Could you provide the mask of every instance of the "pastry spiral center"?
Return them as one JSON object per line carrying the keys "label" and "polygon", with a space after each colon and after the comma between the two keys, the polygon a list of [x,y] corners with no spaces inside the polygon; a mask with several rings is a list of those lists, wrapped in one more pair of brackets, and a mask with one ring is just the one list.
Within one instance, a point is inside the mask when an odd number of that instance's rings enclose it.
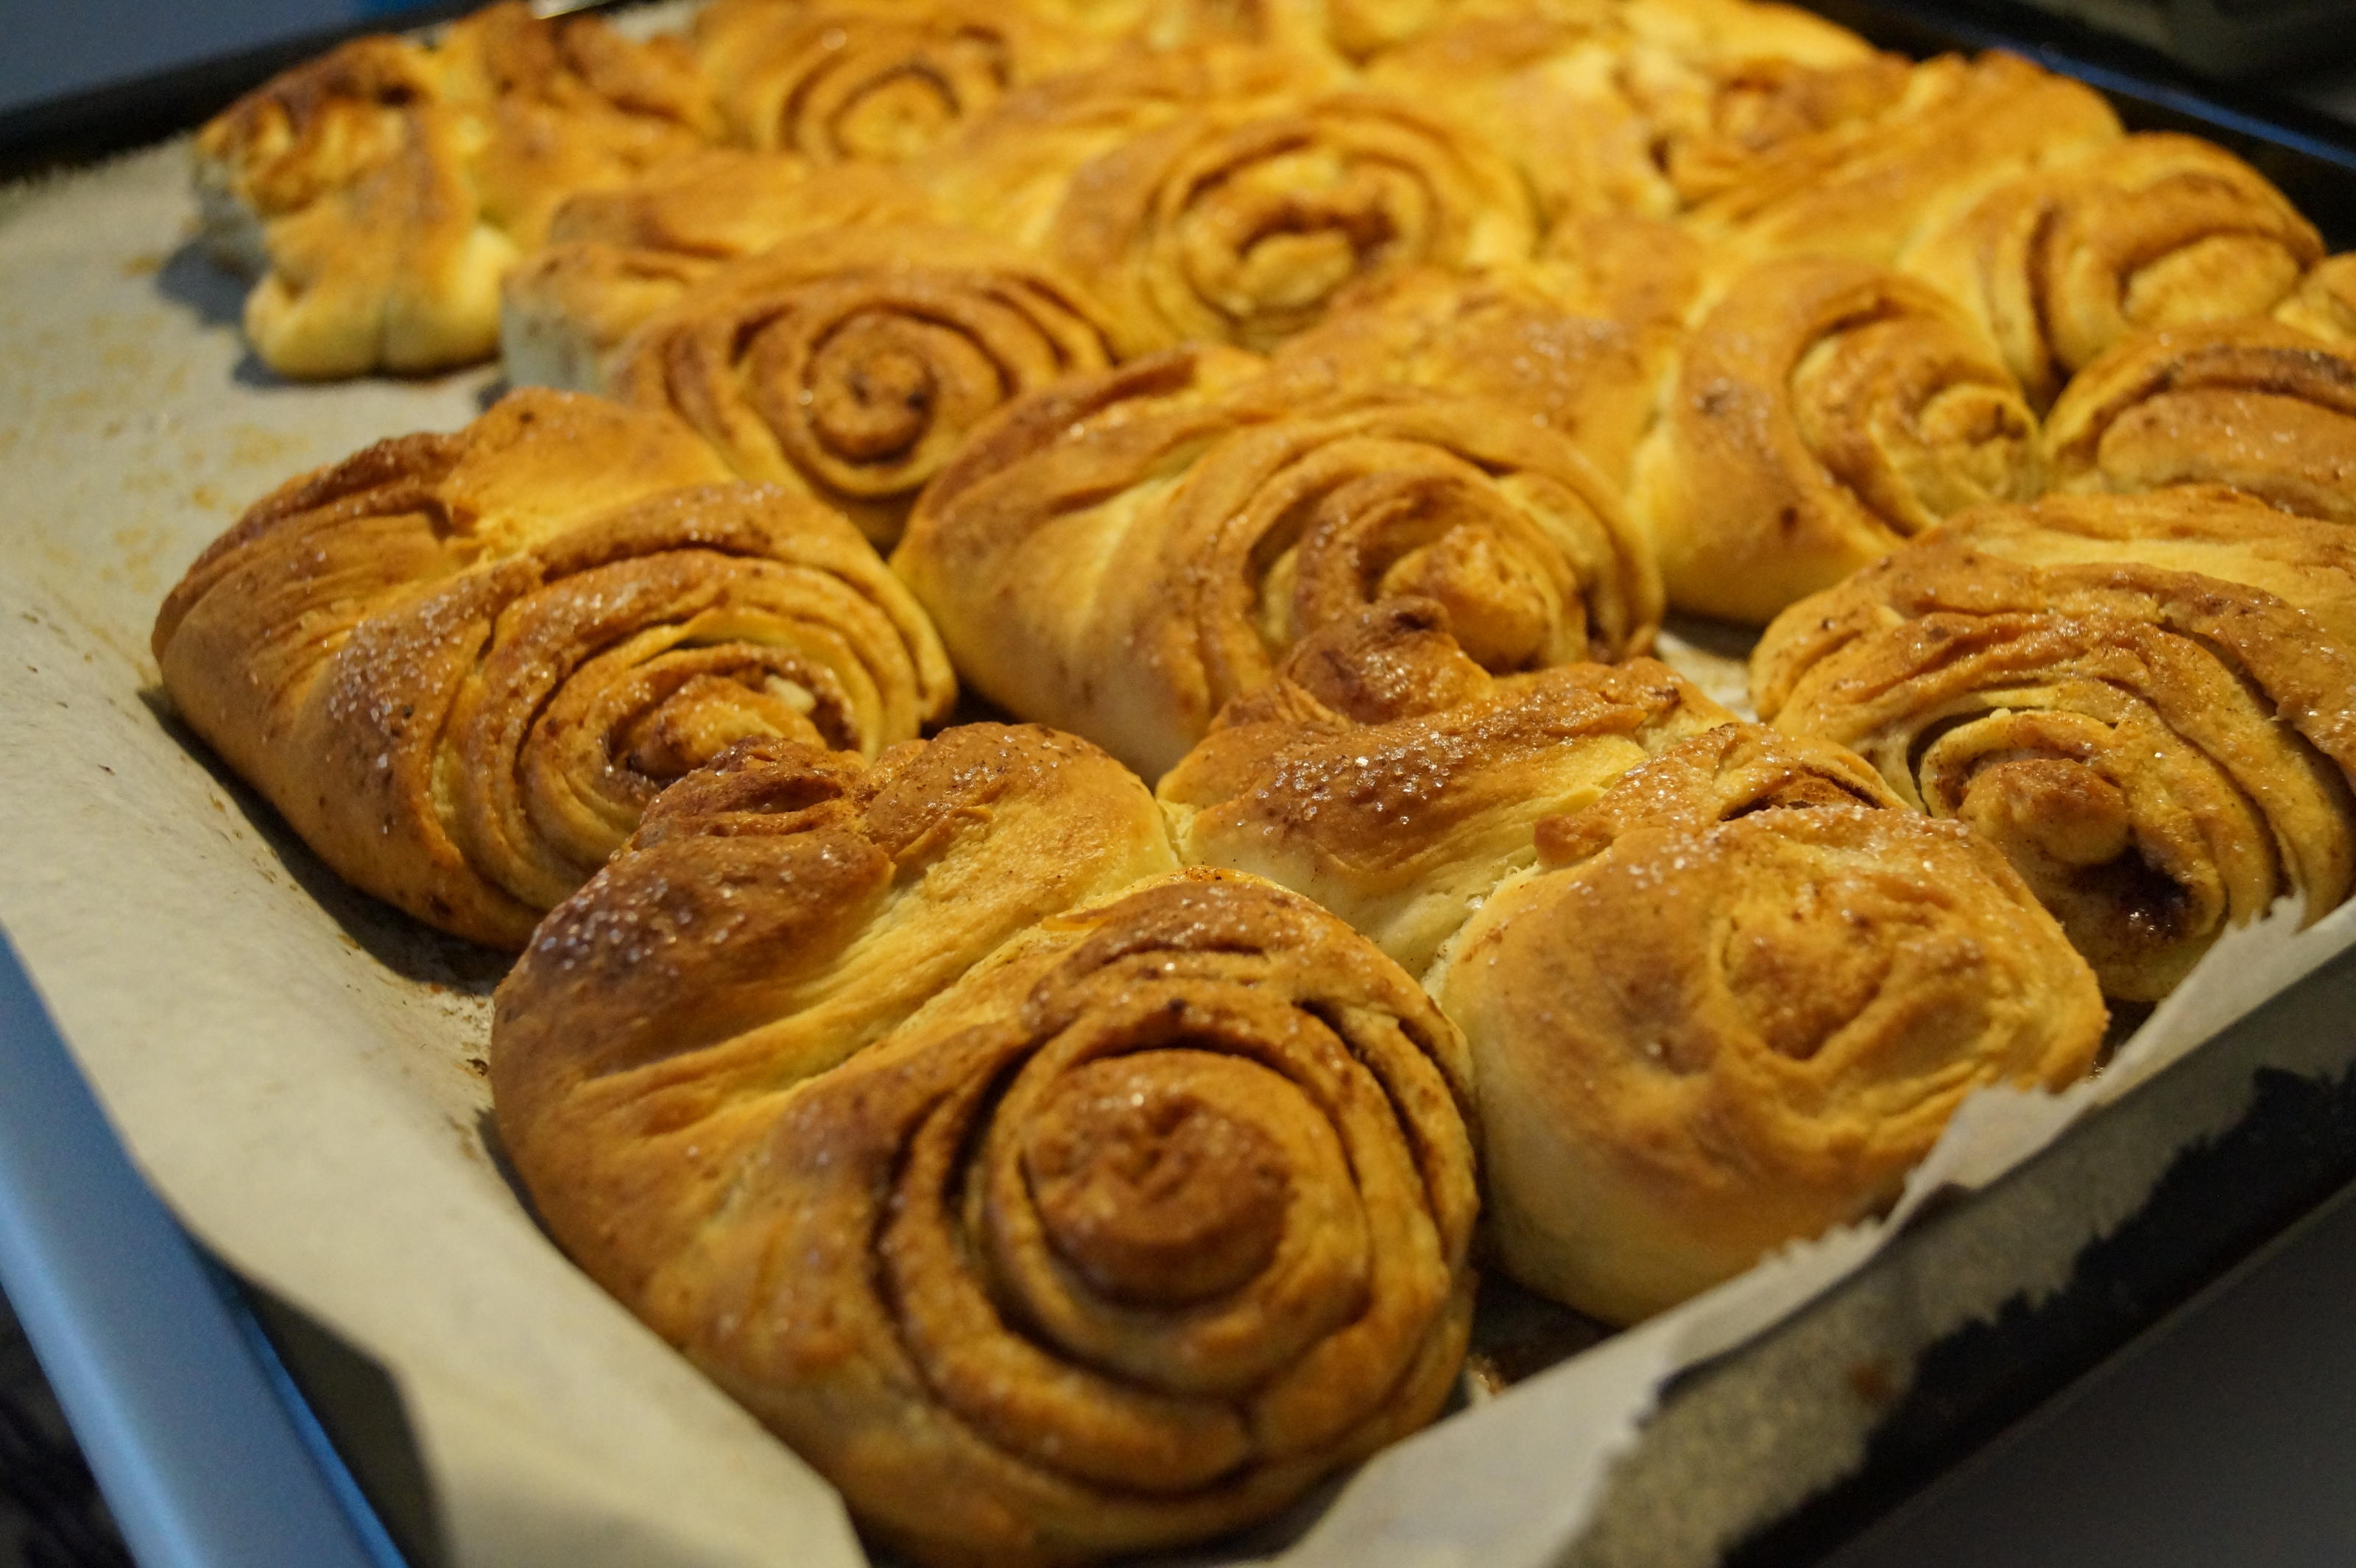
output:
{"label": "pastry spiral center", "polygon": [[1385,599],[1419,596],[1443,603],[1459,644],[1469,656],[1491,671],[1508,672],[1556,661],[1564,641],[1583,649],[1584,636],[1575,596],[1561,594],[1529,557],[1528,532],[1500,515],[1499,502],[1457,475],[1377,471],[1339,485],[1321,497],[1302,534],[1295,571],[1293,619],[1302,634]]}
{"label": "pastry spiral center", "polygon": [[808,379],[812,422],[824,446],[855,461],[871,461],[900,453],[917,443],[927,429],[938,389],[933,367],[921,349],[905,341],[905,335],[890,317],[855,320],[830,337],[815,353]]}
{"label": "pastry spiral center", "polygon": [[1885,526],[1909,536],[1968,506],[2019,497],[2033,488],[2034,420],[2022,398],[2002,381],[2002,372],[1954,332],[1933,318],[1891,315],[1867,321],[1818,341],[1793,372],[1794,409],[1805,442],[1830,475]]}
{"label": "pastry spiral center", "polygon": [[1260,333],[1280,336],[1309,322],[1333,294],[1356,277],[1381,269],[1429,228],[1428,197],[1407,171],[1361,162],[1342,165],[1304,154],[1269,158],[1199,193],[1186,219],[1181,243],[1187,274],[1201,299],[1243,328],[1243,341],[1256,343]]}
{"label": "pastry spiral center", "polygon": [[[1280,1241],[1290,1190],[1283,1151],[1277,1141],[1226,1105],[1215,1104],[1183,1082],[1174,1083],[1154,1065],[1173,1052],[1092,1062],[1062,1079],[1025,1132],[1021,1159],[1047,1236],[1055,1250],[1106,1296],[1140,1305],[1178,1306],[1228,1294],[1264,1271]],[[1208,1054],[1185,1052],[1196,1075],[1257,1071]]]}

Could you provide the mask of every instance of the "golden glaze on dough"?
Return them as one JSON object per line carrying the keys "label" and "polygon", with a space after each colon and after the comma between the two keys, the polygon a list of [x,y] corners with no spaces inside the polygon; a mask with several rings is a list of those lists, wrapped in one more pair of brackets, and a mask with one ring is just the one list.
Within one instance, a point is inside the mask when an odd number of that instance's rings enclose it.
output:
{"label": "golden glaze on dough", "polygon": [[2253,919],[2284,893],[2301,892],[2313,919],[2346,898],[2356,872],[2350,781],[2356,769],[2356,543],[2341,527],[2296,517],[2223,488],[2184,486],[2134,496],[2054,496],[2029,507],[1987,508],[1958,519],[1835,589],[1794,605],[1771,626],[1753,655],[1752,685],[1759,711],[1783,730],[1823,736],[1858,750],[1910,805],[1970,824],[2000,846],[2116,997],[2151,1000],[2168,993],[2226,925]]}
{"label": "golden glaze on dough", "polygon": [[564,393],[514,392],[460,433],[399,437],[280,488],[200,556],[159,613],[153,645],[179,713],[345,878],[432,923],[477,940],[510,947],[625,839],[656,790],[746,735],[784,735],[873,753],[945,716],[955,694],[951,670],[921,612],[851,526],[816,504],[772,487],[740,485],[677,422]]}
{"label": "golden glaze on dough", "polygon": [[917,493],[982,421],[1009,401],[1067,376],[1102,370],[1110,363],[1108,322],[1087,293],[1024,250],[977,231],[936,226],[872,224],[816,231],[708,277],[640,327],[614,352],[605,387],[622,402],[674,412],[705,437],[741,477],[799,487],[852,517],[880,546],[894,543]]}
{"label": "golden glaze on dough", "polygon": [[2044,433],[2052,484],[2061,490],[2134,492],[2189,483],[2225,484],[2293,512],[2345,524],[2356,519],[2356,342],[2336,347],[2276,321],[2254,320],[2136,334],[2079,372],[2052,409]]}
{"label": "golden glaze on dough", "polygon": [[1539,826],[1542,869],[1497,891],[1466,928],[1433,987],[1474,1055],[1491,1231],[1504,1268],[1529,1286],[1612,1322],[1634,1322],[1741,1271],[1777,1246],[1871,1214],[1890,1203],[1966,1094],[1987,1084],[2065,1086],[2092,1069],[2106,1021],[2094,977],[1993,846],[1955,823],[1931,821],[1904,808],[1863,761],[1832,745],[1732,724],[1685,741],[1632,772],[1584,812]]}
{"label": "golden glaze on dough", "polygon": [[1580,663],[1512,677],[1494,678],[1459,651],[1435,603],[1391,600],[1323,629],[1296,647],[1273,683],[1228,705],[1212,733],[1162,779],[1156,793],[1171,814],[1177,848],[1185,861],[1249,871],[1309,895],[1365,933],[1411,973],[1421,974],[1451,935],[1505,875],[1532,863],[1535,823],[1590,803],[1616,777],[1666,745],[1733,718],[1666,667],[1644,658],[1616,666]]}
{"label": "golden glaze on dough", "polygon": [[865,768],[773,741],[744,746],[659,800],[631,848],[552,917],[499,994],[491,1067],[501,1134],[548,1223],[584,1268],[797,1447],[880,1537],[926,1563],[1057,1563],[1193,1541],[1272,1513],[1323,1476],[1430,1420],[1451,1388],[1470,1321],[1474,1186],[1461,1040],[1408,978],[1332,916],[1263,882],[1205,872],[1178,874],[1144,786],[1087,744],[1041,730],[970,725]]}
{"label": "golden glaze on dough", "polygon": [[1990,345],[1957,305],[1911,278],[1858,261],[1789,257],[1744,273],[1689,335],[1663,413],[1636,455],[1630,507],[1658,551],[1670,603],[1684,611],[1759,624],[1804,594],[1828,587],[1943,517],[1985,501],[2030,498],[2041,489],[2034,417]]}
{"label": "golden glaze on dough", "polygon": [[1603,484],[1566,439],[1491,404],[1396,386],[1312,400],[1250,356],[1216,348],[1151,357],[1100,377],[1077,379],[1015,404],[932,484],[914,515],[894,563],[928,608],[974,688],[1013,712],[1086,734],[1152,777],[1183,755],[1226,701],[1268,682],[1284,651],[1310,633],[1381,598],[1420,595],[1446,604],[1458,638],[1483,666],[1504,672],[1639,652],[1648,646],[1661,603],[1651,560]]}
{"label": "golden glaze on dough", "polygon": [[1918,240],[1900,264],[1955,299],[1984,325],[2037,406],[2049,404],[2071,376],[2132,332],[2263,315],[2284,298],[2323,251],[2317,232],[2258,172],[2220,147],[2185,135],[2144,133],[2086,148],[2006,183]]}
{"label": "golden glaze on dough", "polygon": [[541,240],[555,205],[572,192],[622,184],[660,163],[697,150],[717,130],[701,85],[677,40],[630,43],[595,17],[541,22],[516,0],[462,19],[431,49],[385,36],[359,39],[273,79],[212,119],[197,134],[195,179],[215,253],[260,275],[245,308],[245,329],[258,354],[280,373],[306,379],[441,368],[487,357],[497,341],[500,276]]}

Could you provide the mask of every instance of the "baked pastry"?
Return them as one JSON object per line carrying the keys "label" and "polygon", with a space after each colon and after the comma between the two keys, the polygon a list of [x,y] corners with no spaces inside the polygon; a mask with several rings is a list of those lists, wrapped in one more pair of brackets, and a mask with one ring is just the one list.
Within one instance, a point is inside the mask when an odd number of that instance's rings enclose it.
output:
{"label": "baked pastry", "polygon": [[2226,925],[2254,919],[2284,894],[2299,893],[2312,920],[2345,899],[2356,871],[2350,779],[2356,776],[2356,541],[2344,528],[2292,516],[2234,491],[2185,485],[2136,496],[2052,496],[2029,507],[1988,507],[1955,520],[1837,588],[1796,604],[1769,628],[1753,656],[1757,710],[1783,730],[1822,736],[1861,752],[1908,805],[1970,824],[2004,851],[2117,998],[2156,1000],[2177,984]]}
{"label": "baked pastry", "polygon": [[586,1271],[757,1414],[840,1489],[873,1535],[925,1563],[1060,1563],[1193,1541],[1272,1513],[1325,1475],[1431,1419],[1451,1390],[1470,1325],[1475,1190],[1461,1040],[1409,978],[1335,919],[1296,896],[1244,877],[1173,873],[1158,811],[1142,784],[1086,743],[1040,730],[969,725],[887,753],[872,768],[777,741],[749,742],[661,796],[627,849],[545,923],[498,997],[490,1068],[500,1135],[551,1231]]}
{"label": "baked pastry", "polygon": [[700,440],[675,421],[566,393],[514,392],[461,432],[399,437],[280,487],[203,553],[162,606],[153,639],[165,686],[181,715],[345,879],[443,930],[510,948],[625,840],[655,792],[744,736],[782,735],[873,754],[945,716],[955,697],[952,673],[924,615],[851,525],[819,505],[775,487],[736,484]]}
{"label": "baked pastry", "polygon": [[2286,298],[2324,251],[2317,233],[2282,194],[2245,163],[2211,143],[2175,133],[2144,133],[2091,145],[2003,185],[1918,239],[1900,264],[1964,304],[1986,326],[2037,407],[2048,405],[2071,376],[2137,328],[2160,328],[2264,315]]}
{"label": "baked pastry", "polygon": [[2356,347],[2356,251],[2330,256],[2315,265],[2273,312],[2274,318],[2342,349]]}
{"label": "baked pastry", "polygon": [[926,0],[716,0],[698,13],[694,24],[695,50],[732,141],[760,150],[791,152],[821,165],[845,161],[902,163],[927,153],[1021,82],[1087,63],[1108,46],[1063,26],[1035,5]]}
{"label": "baked pastry", "polygon": [[1085,291],[1021,248],[976,231],[936,226],[870,225],[817,231],[705,279],[617,347],[605,371],[605,389],[624,402],[678,413],[743,477],[802,488],[851,517],[882,546],[896,539],[916,495],[983,420],[1008,401],[1070,375],[1102,370],[1111,363],[1107,320]]}
{"label": "baked pastry", "polygon": [[1620,774],[1676,741],[1734,718],[1666,667],[1646,658],[1614,667],[1583,662],[1500,679],[1465,656],[1448,634],[1445,612],[1427,600],[1387,601],[1320,630],[1294,648],[1272,683],[1229,703],[1210,733],[1157,786],[1184,861],[1248,871],[1308,895],[1367,935],[1411,974],[1423,974],[1446,941],[1506,874],[1530,865],[1536,822],[1590,804]]}
{"label": "baked pastry", "polygon": [[1526,260],[1537,247],[1537,222],[1520,176],[1473,132],[1398,99],[1350,91],[1290,105],[1206,105],[1169,124],[1136,136],[1077,169],[1046,231],[1044,248],[1072,274],[1087,279],[1110,310],[1120,353],[1133,356],[1197,340],[1265,349],[1315,323],[1344,285],[1419,263],[1462,268]]}
{"label": "baked pastry", "polygon": [[2065,490],[2142,491],[2183,483],[2220,483],[2251,493],[2286,510],[2343,523],[2356,520],[2356,343],[2337,348],[2278,322],[2263,319],[2136,334],[2079,372],[2052,409],[2044,433],[2051,482]]}
{"label": "baked pastry", "polygon": [[1804,594],[1827,587],[1944,517],[1982,502],[2032,498],[2041,488],[2035,419],[1992,347],[1959,306],[1913,279],[1865,263],[1829,258],[1791,258],[1766,263],[1741,276],[1688,335],[1662,415],[1636,453],[1630,507],[1657,550],[1670,602],[1679,609],[1758,625]]}
{"label": "baked pastry", "polygon": [[916,171],[938,201],[944,217],[1035,248],[1041,246],[1078,169],[1140,136],[1188,118],[1215,103],[1235,113],[1250,104],[1279,106],[1332,90],[1345,79],[1339,62],[1323,57],[1231,41],[1201,41],[1165,50],[1121,50],[1094,67],[1048,78],[1012,92],[918,165]]}
{"label": "baked pastry", "polygon": [[2108,104],[2088,87],[2003,52],[1969,59],[1944,55],[1912,67],[1902,95],[1878,112],[1842,117],[1822,133],[1796,137],[1744,164],[1740,179],[1694,206],[1688,218],[1697,234],[1722,251],[1733,270],[1766,258],[1798,254],[1837,256],[1889,266],[1922,233],[2013,176],[2063,160],[2074,151],[2115,142],[2123,133]]}
{"label": "baked pastry", "polygon": [[[1624,482],[1635,445],[1654,419],[1656,383],[1674,340],[1650,298],[1615,297],[1576,267],[1541,261],[1470,273],[1420,266],[1346,292],[1324,321],[1286,342],[1273,357],[1278,370],[1320,387],[1342,389],[1397,381],[1500,402],[1570,438],[1599,473],[1616,485]],[[1665,225],[1631,219],[1641,230],[1676,233]]]}
{"label": "baked pastry", "polygon": [[1446,19],[1379,55],[1367,67],[1370,84],[1414,101],[1439,104],[1479,128],[1524,171],[1549,220],[1598,213],[1631,213],[1665,219],[1735,182],[1760,157],[1797,139],[1818,135],[1885,109],[1904,92],[1909,68],[1836,25],[1787,6],[1709,0],[1648,0],[1638,5],[1532,3],[1453,6]]}
{"label": "baked pastry", "polygon": [[1968,1093],[1998,1083],[2060,1089],[2093,1069],[2106,1019],[2094,976],[1995,848],[1965,828],[1906,811],[1864,762],[1833,746],[1735,724],[1687,740],[1626,775],[1590,808],[1538,827],[1539,870],[1500,888],[1462,932],[1433,988],[1472,1049],[1481,1119],[1489,1228],[1502,1268],[1526,1285],[1612,1323],[1634,1322],[1742,1271],[1776,1247],[1885,1209]]}
{"label": "baked pastry", "polygon": [[718,128],[689,59],[675,40],[632,43],[594,17],[542,22],[514,0],[460,20],[431,49],[387,36],[361,38],[283,74],[230,106],[198,132],[194,174],[208,245],[222,261],[260,275],[245,306],[246,334],[262,360],[284,375],[310,378],[441,368],[488,357],[497,340],[498,280],[541,240],[555,205],[570,192],[618,184],[703,145]]}
{"label": "baked pastry", "polygon": [[1567,440],[1498,405],[1393,385],[1314,400],[1237,350],[1189,348],[1066,382],[1013,404],[937,476],[920,499],[893,563],[932,613],[969,685],[1012,713],[1085,734],[1151,778],[1178,762],[1228,699],[1267,683],[1284,651],[1309,633],[1382,598],[1418,595],[1440,601],[1468,654],[1499,673],[1644,652],[1657,623],[1661,598],[1651,558],[1606,487]]}
{"label": "baked pastry", "polygon": [[712,147],[671,163],[627,187],[577,195],[560,206],[551,222],[547,244],[509,272],[500,286],[500,347],[509,382],[591,391],[603,389],[606,362],[629,333],[730,261],[766,251],[797,236],[819,229],[871,223],[921,223],[932,217],[933,201],[916,182],[884,165],[848,164],[819,168],[795,155]]}

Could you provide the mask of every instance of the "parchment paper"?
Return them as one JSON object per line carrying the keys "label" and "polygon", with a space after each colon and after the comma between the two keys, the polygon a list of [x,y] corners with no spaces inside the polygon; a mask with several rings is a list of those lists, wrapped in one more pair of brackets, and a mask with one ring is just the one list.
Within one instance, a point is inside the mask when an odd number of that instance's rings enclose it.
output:
{"label": "parchment paper", "polygon": [[[185,147],[171,144],[68,180],[0,193],[0,799],[8,803],[0,917],[135,1159],[184,1221],[227,1261],[380,1360],[398,1387],[433,1483],[450,1563],[488,1568],[861,1563],[840,1502],[795,1457],[570,1266],[536,1228],[498,1164],[481,1072],[494,961],[352,895],[177,730],[157,699],[145,640],[156,603],[187,561],[252,501],[283,479],[394,432],[458,427],[480,409],[489,374],[299,388],[279,384],[245,354],[234,323],[241,288],[186,246]],[[1367,1465],[1280,1555],[1288,1563],[1515,1568],[1550,1562],[1580,1531],[1613,1456],[1633,1439],[1667,1373],[1737,1345],[1869,1257],[1933,1189],[1981,1184],[2356,938],[2356,912],[2343,911],[2302,935],[2286,915],[2231,936],[2099,1078],[2062,1096],[1994,1092],[1968,1104],[1892,1217],[1789,1249],[1737,1281],[1462,1411]]]}

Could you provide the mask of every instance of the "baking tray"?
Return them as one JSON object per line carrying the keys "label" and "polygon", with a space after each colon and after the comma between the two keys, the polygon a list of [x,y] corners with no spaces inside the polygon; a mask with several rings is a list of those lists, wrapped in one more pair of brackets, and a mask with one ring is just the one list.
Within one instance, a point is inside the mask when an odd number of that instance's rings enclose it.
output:
{"label": "baking tray", "polygon": [[[2209,1284],[2356,1176],[2356,955],[2330,965],[1971,1200],[1931,1208],[1877,1260],[1772,1330],[1676,1380],[1643,1436],[1610,1473],[1597,1525],[1566,1558],[1580,1565],[1733,1563],[1746,1568],[1814,1561]],[[105,1480],[150,1563],[233,1563],[433,1561],[432,1505],[380,1371],[304,1318],[225,1282],[148,1196],[149,1219],[119,1191],[40,1204],[20,1162],[0,1167],[0,1203],[19,1242],[9,1280],[61,1273],[64,1242],[100,1214],[138,1266],[115,1278],[94,1273],[59,1295],[37,1336],[47,1358],[91,1352],[61,1388]],[[2155,53],[2003,0],[1907,7],[1826,0],[1815,6],[1884,45],[1919,54],[1951,48],[2009,47],[2103,89],[2134,126],[2190,130],[2235,148],[2287,190],[2340,249],[2356,242],[2356,136],[2334,122],[2250,91],[2202,83]],[[273,72],[362,26],[0,115],[0,174],[72,165],[192,125]],[[171,1502],[155,1479],[187,1466],[188,1417],[142,1392],[155,1367],[188,1362],[188,1348],[109,1333],[98,1321],[141,1299],[172,1306],[229,1335],[198,1358],[222,1376],[212,1394],[240,1409],[206,1473]],[[286,1511],[325,1532],[281,1559],[262,1555],[262,1536],[222,1535],[193,1497],[233,1493],[240,1464],[247,1485],[286,1486],[307,1499]],[[10,1056],[58,1046],[12,962],[0,967]],[[92,1103],[47,1133],[62,1157],[87,1159],[113,1144]],[[468,9],[463,0],[405,14],[411,23]]]}

